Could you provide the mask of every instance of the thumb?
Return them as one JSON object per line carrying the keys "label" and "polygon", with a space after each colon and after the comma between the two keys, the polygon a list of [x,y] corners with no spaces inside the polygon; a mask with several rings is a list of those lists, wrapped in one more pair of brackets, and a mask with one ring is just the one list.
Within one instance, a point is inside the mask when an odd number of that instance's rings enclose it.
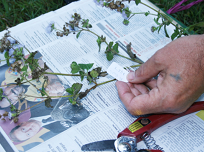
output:
{"label": "thumb", "polygon": [[134,72],[130,72],[127,76],[127,80],[132,83],[143,83],[156,76],[163,70],[163,65],[156,61],[159,61],[155,59],[157,58],[157,53],[156,52],[155,55],[154,55],[148,60],[143,64],[135,71]]}

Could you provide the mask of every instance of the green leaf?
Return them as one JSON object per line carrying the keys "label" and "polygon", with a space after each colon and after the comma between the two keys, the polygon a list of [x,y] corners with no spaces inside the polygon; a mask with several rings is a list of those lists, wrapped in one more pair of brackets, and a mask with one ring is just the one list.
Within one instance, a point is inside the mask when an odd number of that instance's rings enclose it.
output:
{"label": "green leaf", "polygon": [[14,111],[16,109],[14,105],[12,103],[10,109],[12,111]]}
{"label": "green leaf", "polygon": [[87,77],[87,79],[89,82],[90,84],[92,82],[92,78],[89,74]]}
{"label": "green leaf", "polygon": [[47,82],[47,80],[44,80],[44,81],[42,85],[41,95],[44,96],[46,95],[45,89],[44,85],[46,81]]}
{"label": "green leaf", "polygon": [[83,71],[79,71],[80,77],[81,77],[81,81],[83,81],[85,74],[85,72]]}
{"label": "green leaf", "polygon": [[117,43],[113,46],[113,50],[117,53],[119,53],[118,48],[118,43]]}
{"label": "green leaf", "polygon": [[0,88],[0,100],[2,100],[3,96],[3,90],[4,89]]}
{"label": "green leaf", "polygon": [[124,18],[123,23],[124,25],[128,25],[129,24],[129,20],[125,19]]}
{"label": "green leaf", "polygon": [[87,64],[78,64],[81,69],[86,70],[84,69],[88,70],[91,69],[94,63],[91,63]]}
{"label": "green leaf", "polygon": [[166,20],[165,22],[169,23],[166,25],[168,25],[174,20],[172,18],[165,14],[162,14],[165,16]]}
{"label": "green leaf", "polygon": [[66,91],[67,92],[71,94],[72,96],[74,91],[72,88],[67,88]]}
{"label": "green leaf", "polygon": [[8,57],[6,60],[8,67],[10,65]]}
{"label": "green leaf", "polygon": [[151,13],[149,11],[147,12],[145,12],[145,16],[147,16]]}
{"label": "green leaf", "polygon": [[179,31],[177,26],[176,29],[175,29],[173,34],[171,36],[172,41],[179,35]]}
{"label": "green leaf", "polygon": [[83,85],[84,84],[78,83],[74,83],[71,88],[72,88],[73,92],[74,97],[81,89]]}
{"label": "green leaf", "polygon": [[83,27],[87,28],[89,23],[89,19],[85,19],[87,20],[83,19],[83,23],[82,27]]}
{"label": "green leaf", "polygon": [[138,5],[141,1],[142,0],[135,0],[136,5]]}
{"label": "green leaf", "polygon": [[99,47],[99,51],[100,53],[101,45],[101,37],[98,37],[97,42]]}
{"label": "green leaf", "polygon": [[7,50],[4,55],[4,56],[7,60],[9,57],[9,52]]}
{"label": "green leaf", "polygon": [[80,36],[81,31],[77,33],[76,37],[78,40],[79,34]]}
{"label": "green leaf", "polygon": [[127,17],[129,18],[132,12],[130,11],[129,7],[124,8],[126,9],[122,9],[124,10]]}
{"label": "green leaf", "polygon": [[12,113],[12,117],[16,117],[17,115],[17,113]]}
{"label": "green leaf", "polygon": [[159,27],[158,25],[158,34],[162,26],[161,24]]}
{"label": "green leaf", "polygon": [[155,23],[158,25],[160,25],[160,24],[157,19],[154,18]]}
{"label": "green leaf", "polygon": [[45,100],[45,106],[49,108],[53,108],[53,105],[52,107],[50,103],[53,101],[51,100],[53,99],[49,98]]}
{"label": "green leaf", "polygon": [[73,99],[72,98],[68,98],[69,102],[72,103],[73,101]]}
{"label": "green leaf", "polygon": [[72,98],[68,98],[69,102],[73,105],[76,105],[76,100],[75,102]]}
{"label": "green leaf", "polygon": [[110,61],[113,59],[113,53],[109,51],[109,52],[106,53],[107,60]]}
{"label": "green leaf", "polygon": [[96,70],[92,70],[90,73],[91,77],[93,78],[97,78],[99,74],[98,73]]}
{"label": "green leaf", "polygon": [[164,25],[164,29],[166,37],[168,37],[169,39],[169,37],[168,33],[166,29],[166,25]]}
{"label": "green leaf", "polygon": [[179,33],[174,32],[171,36],[171,37],[172,42],[176,37],[178,34]]}
{"label": "green leaf", "polygon": [[31,52],[29,56],[26,60],[25,62],[28,63],[33,63],[33,60],[34,56],[39,52],[37,51],[33,52]]}
{"label": "green leaf", "polygon": [[109,42],[109,45],[108,45],[110,49],[113,45],[113,42]]}
{"label": "green leaf", "polygon": [[102,67],[101,69],[101,67],[98,67],[93,70],[97,71],[98,74],[102,73],[101,72]]}
{"label": "green leaf", "polygon": [[76,62],[72,62],[70,66],[72,70],[71,71],[72,74],[78,73],[80,69],[80,67]]}
{"label": "green leaf", "polygon": [[20,70],[23,71],[27,71],[28,67],[28,65],[24,65],[24,67]]}

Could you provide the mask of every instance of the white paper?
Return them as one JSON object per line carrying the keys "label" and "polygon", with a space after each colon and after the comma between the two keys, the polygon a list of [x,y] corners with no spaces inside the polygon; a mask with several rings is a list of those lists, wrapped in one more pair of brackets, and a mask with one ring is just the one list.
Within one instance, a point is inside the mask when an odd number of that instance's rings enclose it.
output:
{"label": "white paper", "polygon": [[120,66],[115,62],[113,62],[109,67],[107,70],[107,73],[115,78],[120,81],[127,82],[128,82],[126,78],[126,77],[129,72],[124,69],[124,68]]}

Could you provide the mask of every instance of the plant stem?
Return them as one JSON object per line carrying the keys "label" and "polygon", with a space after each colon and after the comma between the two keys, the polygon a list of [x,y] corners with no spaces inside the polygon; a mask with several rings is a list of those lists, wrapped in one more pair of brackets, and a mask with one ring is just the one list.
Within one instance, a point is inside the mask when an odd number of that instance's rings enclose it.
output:
{"label": "plant stem", "polygon": [[[147,12],[142,12],[138,13],[132,13],[132,15],[127,19],[130,20],[130,17],[131,19],[134,15],[139,14],[145,14]],[[148,13],[150,14],[147,15],[152,15],[157,16],[157,14]]]}
{"label": "plant stem", "polygon": [[[159,13],[161,12],[148,5],[142,2],[139,2],[142,4],[148,7],[156,12],[161,15],[170,22],[173,26],[177,27],[173,22],[169,20],[167,16],[163,13]],[[180,29],[180,28],[179,27],[179,29]]]}
{"label": "plant stem", "polygon": [[46,72],[42,73],[44,74],[48,74],[57,75],[70,76],[80,76],[80,74],[68,74],[58,73]]}
{"label": "plant stem", "polygon": [[122,57],[135,62],[142,64],[144,62],[139,61],[141,60],[136,59],[132,59],[122,55],[118,53],[115,53],[119,56]]}
{"label": "plant stem", "polygon": [[[85,30],[83,31],[87,31],[97,36],[97,37],[101,37],[99,35],[88,29],[79,28],[83,30],[81,31]],[[104,42],[108,45],[108,44],[105,40]]]}
{"label": "plant stem", "polygon": [[[19,41],[10,35],[10,37],[14,39],[14,41],[15,39],[17,43],[20,44],[20,42],[17,42]],[[24,46],[25,49],[30,53],[31,53],[28,49]],[[15,49],[14,48],[14,50],[15,50]]]}
{"label": "plant stem", "polygon": [[[28,108],[21,111],[22,112],[32,108],[44,102],[45,100],[40,101],[42,102],[37,103],[34,105]],[[50,98],[54,98],[67,97],[72,97],[74,95],[68,95],[66,96],[50,96]],[[46,97],[39,97],[42,98],[48,98]],[[31,96],[29,97],[33,97],[35,96]]]}
{"label": "plant stem", "polygon": [[[120,53],[115,53],[119,56],[122,57],[135,62],[142,63],[142,62],[136,59],[132,59],[119,54]],[[86,31],[90,32],[98,37],[100,37],[100,36],[93,32],[88,29],[84,29],[79,27],[81,29],[85,31]],[[108,42],[107,41],[103,41],[107,44],[108,46]]]}
{"label": "plant stem", "polygon": [[107,81],[97,84],[98,86],[101,85],[111,82],[115,81],[117,79],[114,79]]}
{"label": "plant stem", "polygon": [[[50,98],[53,99],[51,98],[55,98],[68,97],[72,97],[74,95],[68,95],[64,96],[49,96],[49,99]],[[25,95],[25,99],[27,97],[39,98],[43,98],[44,99],[48,98],[48,97],[41,97],[37,96]]]}
{"label": "plant stem", "polygon": [[10,100],[9,100],[7,96],[2,96],[5,97],[9,102],[11,106],[12,104]]}
{"label": "plant stem", "polygon": [[134,67],[140,67],[141,65],[142,64],[138,64],[138,65],[129,66],[133,68]]}
{"label": "plant stem", "polygon": [[88,89],[90,93],[91,90],[96,88],[97,86],[105,84],[116,80],[117,79],[111,79],[113,80],[106,81],[95,85],[89,89]]}

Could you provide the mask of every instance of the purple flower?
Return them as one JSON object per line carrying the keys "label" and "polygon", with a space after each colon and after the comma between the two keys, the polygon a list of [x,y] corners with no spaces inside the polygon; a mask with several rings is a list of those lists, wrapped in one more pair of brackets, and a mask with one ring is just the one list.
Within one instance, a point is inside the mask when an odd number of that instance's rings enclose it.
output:
{"label": "purple flower", "polygon": [[53,31],[55,27],[54,26],[54,21],[51,21],[47,27],[46,28],[46,32],[49,34]]}
{"label": "purple flower", "polygon": [[[9,49],[9,55],[10,57],[14,57],[14,56],[13,53],[14,55],[14,50],[19,51],[23,50],[22,51],[22,54],[25,54],[24,47],[25,46],[21,44],[17,44],[12,47],[14,48]],[[16,59],[12,58],[8,61],[11,63],[14,63]]]}
{"label": "purple flower", "polygon": [[13,49],[17,50],[15,49],[21,50],[22,48],[22,53],[24,54],[25,53],[24,48],[25,46],[21,44],[17,44],[13,46]]}
{"label": "purple flower", "polygon": [[128,18],[124,10],[122,13],[122,17],[127,20]]}
{"label": "purple flower", "polygon": [[[12,46],[13,47],[9,49],[9,57],[11,57],[9,60],[9,61],[11,64],[15,62],[16,60],[14,57],[14,50],[18,51],[22,51],[22,55],[23,53],[25,56],[25,52],[26,52],[24,48],[24,45],[20,44],[15,44]],[[6,50],[4,50],[3,54],[7,53],[6,52]]]}
{"label": "purple flower", "polygon": [[11,119],[12,119],[12,113],[10,111],[8,114],[8,118]]}
{"label": "purple flower", "polygon": [[80,29],[77,27],[73,27],[69,26],[69,30],[72,31],[78,31]]}
{"label": "purple flower", "polygon": [[14,50],[12,47],[10,50],[9,48],[9,56],[13,56]]}
{"label": "purple flower", "polygon": [[10,112],[8,113],[8,117],[11,121],[12,117],[14,117],[16,116],[16,113],[12,113]]}

